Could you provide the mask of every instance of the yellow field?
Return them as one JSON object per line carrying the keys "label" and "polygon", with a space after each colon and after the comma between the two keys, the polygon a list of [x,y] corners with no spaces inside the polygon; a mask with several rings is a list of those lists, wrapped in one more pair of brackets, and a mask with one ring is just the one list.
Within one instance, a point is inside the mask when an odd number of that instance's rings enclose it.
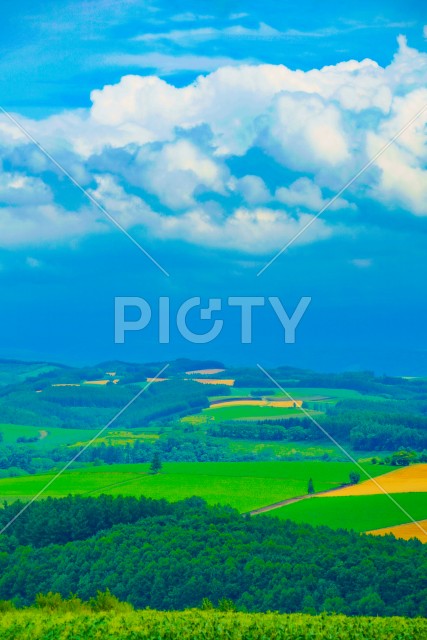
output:
{"label": "yellow field", "polygon": [[373,535],[382,535],[393,534],[397,538],[408,540],[412,538],[418,538],[422,543],[427,543],[427,520],[423,520],[418,522],[422,529],[414,523],[409,523],[370,531],[366,532]]}
{"label": "yellow field", "polygon": [[334,498],[335,497],[350,496],[371,495],[383,493],[382,489],[388,493],[394,493],[427,492],[427,464],[417,464],[410,466],[401,468],[383,475],[375,480],[367,480],[356,485],[348,486],[328,494],[318,494],[324,497]]}
{"label": "yellow field", "polygon": [[234,379],[218,379],[210,378],[212,379],[206,378],[193,378],[192,380],[199,383],[204,384],[218,385],[222,385],[233,386],[235,381]]}
{"label": "yellow field", "polygon": [[97,380],[85,381],[84,384],[89,385],[102,385],[102,386],[107,384],[110,382],[114,382],[112,383],[117,384],[119,381],[119,379],[116,379],[112,380]]}
{"label": "yellow field", "polygon": [[[234,379],[225,379],[203,378],[191,378],[186,380],[197,382],[203,384],[222,385],[233,386],[235,381]],[[146,378],[146,382],[162,382],[168,380],[168,378]],[[216,372],[216,370],[205,370],[208,371]],[[196,372],[191,372],[194,373]]]}
{"label": "yellow field", "polygon": [[304,401],[300,400],[290,400],[288,401],[268,401],[267,406],[291,408],[296,406],[297,407],[302,407]]}
{"label": "yellow field", "polygon": [[249,399],[247,400],[235,400],[220,402],[212,403],[209,407],[214,409],[222,407],[239,406],[268,406],[273,407],[292,408],[296,406],[301,408],[302,404],[302,400],[290,401],[276,401],[254,400]]}
{"label": "yellow field", "polygon": [[187,370],[186,375],[200,374],[201,375],[213,375],[225,371],[225,369],[199,369],[201,370],[188,371]]}

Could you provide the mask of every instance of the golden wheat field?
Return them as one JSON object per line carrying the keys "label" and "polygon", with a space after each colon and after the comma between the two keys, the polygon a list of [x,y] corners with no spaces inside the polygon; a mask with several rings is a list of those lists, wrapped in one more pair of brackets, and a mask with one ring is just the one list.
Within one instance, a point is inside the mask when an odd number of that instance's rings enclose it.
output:
{"label": "golden wheat field", "polygon": [[422,543],[427,543],[427,520],[418,521],[418,524],[413,523],[409,523],[368,531],[367,533],[374,535],[383,535],[392,534],[397,538],[408,540],[412,538],[418,538]]}
{"label": "golden wheat field", "polygon": [[395,494],[393,493],[427,492],[427,464],[418,464],[397,469],[373,480],[367,480],[356,485],[348,486],[330,493],[318,494],[322,496],[331,498],[346,496],[355,496],[379,494],[385,492]]}

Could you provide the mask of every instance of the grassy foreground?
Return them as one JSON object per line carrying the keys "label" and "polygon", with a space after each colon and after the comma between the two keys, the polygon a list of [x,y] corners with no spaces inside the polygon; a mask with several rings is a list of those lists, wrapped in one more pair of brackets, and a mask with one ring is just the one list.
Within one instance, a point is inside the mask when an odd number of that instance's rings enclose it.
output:
{"label": "grassy foreground", "polygon": [[307,639],[374,640],[406,639],[417,640],[427,637],[427,619],[364,617],[348,617],[341,615],[327,615],[313,616],[306,614],[253,614],[230,612],[192,610],[163,612],[150,610],[114,612],[54,612],[32,609],[8,612],[0,614],[0,638],[7,640],[75,640],[79,639],[92,640],[137,640],[142,639],[163,640],[216,640],[224,638],[230,640],[303,640]]}

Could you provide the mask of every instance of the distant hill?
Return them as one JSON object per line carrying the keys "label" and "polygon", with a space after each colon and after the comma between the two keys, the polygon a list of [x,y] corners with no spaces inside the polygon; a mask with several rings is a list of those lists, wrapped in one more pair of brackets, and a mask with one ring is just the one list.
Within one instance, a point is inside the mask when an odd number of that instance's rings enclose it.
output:
{"label": "distant hill", "polygon": [[52,373],[69,369],[70,368],[65,365],[40,361],[32,362],[28,362],[17,360],[0,359],[0,386],[4,386],[21,383],[27,380],[35,379],[41,375],[48,373]]}

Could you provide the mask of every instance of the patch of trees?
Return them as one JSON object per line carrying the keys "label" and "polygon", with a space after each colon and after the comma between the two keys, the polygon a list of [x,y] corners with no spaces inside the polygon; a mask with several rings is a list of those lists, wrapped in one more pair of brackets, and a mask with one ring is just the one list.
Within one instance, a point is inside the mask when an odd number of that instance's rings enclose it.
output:
{"label": "patch of trees", "polygon": [[11,467],[16,467],[29,472],[34,472],[34,468],[32,464],[32,459],[34,452],[32,448],[22,445],[2,445],[0,448],[0,469],[8,469]]}
{"label": "patch of trees", "polygon": [[[134,445],[107,445],[103,444],[88,448],[78,459],[85,462],[101,461],[108,464],[123,463],[140,463],[151,462],[154,456],[158,456],[163,462],[186,462],[231,461],[235,459],[231,453],[227,455],[220,443],[200,439],[196,436],[190,437],[181,437],[172,435],[162,437],[153,443],[137,440]],[[69,456],[69,451],[64,453]],[[241,456],[235,458],[241,460]]]}
{"label": "patch of trees", "polygon": [[[144,497],[118,496],[102,495],[98,497],[70,496],[60,499],[48,498],[38,502],[34,502],[7,530],[7,538],[2,539],[3,551],[5,547],[9,550],[14,547],[30,545],[35,548],[45,547],[51,544],[65,544],[72,541],[86,539],[103,530],[110,529],[113,525],[123,523],[129,524],[134,523],[142,518],[165,515],[173,513],[172,505],[165,500],[155,500]],[[0,512],[0,528],[2,528],[20,512],[23,506],[22,501],[17,501],[10,505],[4,505]]]}
{"label": "patch of trees", "polygon": [[[344,388],[358,391],[363,394],[371,394],[386,397],[391,397],[403,399],[423,395],[426,402],[427,398],[427,381],[420,379],[409,380],[397,377],[385,376],[376,377],[372,371],[361,372],[321,373],[289,367],[279,367],[268,371],[272,376],[283,388],[296,387],[312,387],[338,389]],[[263,389],[277,389],[276,385],[261,372],[251,368],[236,368],[229,371],[231,377],[235,378],[235,387],[251,387]]]}
{"label": "patch of trees", "polygon": [[[140,608],[179,609],[198,606],[203,596],[216,604],[222,598],[232,600],[238,608],[253,611],[310,612],[331,611],[351,614],[425,616],[427,612],[427,596],[424,567],[427,561],[427,547],[418,541],[395,540],[392,536],[378,538],[345,531],[299,524],[266,516],[244,518],[231,508],[221,506],[209,507],[197,497],[173,505],[125,498],[108,499],[101,497],[97,499],[74,498],[33,504],[27,511],[25,526],[10,527],[2,538],[0,599],[14,599],[17,604],[30,604],[38,593],[58,592],[64,597],[72,593],[86,600],[107,589],[118,598]],[[31,536],[32,530],[35,537],[24,547],[17,536]],[[69,542],[70,531],[81,538]]]}
{"label": "patch of trees", "polygon": [[[72,467],[84,465],[88,463],[105,464],[142,463],[151,462],[154,455],[158,455],[163,462],[187,462],[248,461],[257,459],[256,454],[233,453],[229,446],[213,438],[203,438],[196,434],[178,434],[174,435],[163,434],[158,440],[137,440],[133,443],[109,445],[103,443],[94,445],[88,448],[80,455],[78,460]],[[77,450],[63,446],[50,450],[40,450],[30,445],[18,444],[16,445],[0,445],[0,477],[4,477],[37,473],[57,467],[59,463],[67,463]]]}
{"label": "patch of trees", "polygon": [[[422,451],[427,448],[427,416],[411,413],[403,413],[399,402],[342,401],[328,410],[327,414],[318,419],[322,427],[332,436],[341,442],[350,444],[353,449],[361,451],[387,451],[407,448]],[[286,433],[282,438],[289,440],[328,440],[321,430],[307,417],[293,418],[259,422],[262,426],[275,425],[283,427]]]}
{"label": "patch of trees", "polygon": [[307,423],[302,423],[299,419],[292,423],[290,419],[281,421],[233,421],[214,424],[208,428],[207,433],[210,437],[251,440],[272,441],[299,441],[311,439],[319,439],[318,435],[314,429],[311,421],[307,419]]}
{"label": "patch of trees", "polygon": [[[106,424],[120,408],[124,407],[139,391],[140,387],[132,385],[118,386],[111,383],[105,386],[54,387],[50,386],[43,389],[41,393],[36,393],[39,384],[26,384],[0,393],[0,422],[16,424],[30,424],[36,426],[77,428],[100,428]],[[115,422],[116,428],[128,428],[145,426],[152,420],[164,419],[196,413],[202,409],[209,406],[208,395],[211,391],[203,385],[190,381],[172,380],[149,386],[139,398]],[[222,394],[222,387],[218,392]]]}

